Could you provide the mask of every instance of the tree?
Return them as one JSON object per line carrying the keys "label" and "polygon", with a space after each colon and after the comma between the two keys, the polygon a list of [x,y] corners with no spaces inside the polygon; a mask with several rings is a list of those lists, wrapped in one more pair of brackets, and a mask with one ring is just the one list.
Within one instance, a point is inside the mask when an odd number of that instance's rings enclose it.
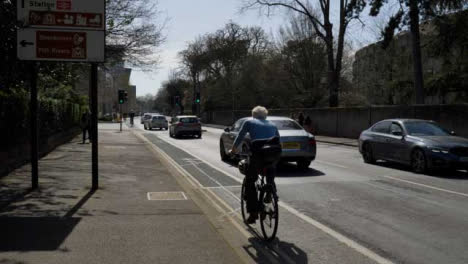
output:
{"label": "tree", "polygon": [[154,55],[156,50],[165,40],[163,32],[166,22],[166,20],[155,22],[161,15],[158,11],[157,4],[150,0],[106,0],[106,57],[109,62],[119,62],[124,61],[130,65],[139,67],[154,66],[158,63],[158,57]]}
{"label": "tree", "polygon": [[[187,48],[179,53],[184,69],[186,73],[189,77],[192,83],[193,87],[193,97],[192,99],[194,102],[196,93],[201,93],[201,75],[207,63],[206,58],[206,51],[205,40],[202,38],[198,38],[193,42],[189,43]],[[201,109],[196,109],[197,104],[192,104],[192,112],[195,113]]]}
{"label": "tree", "polygon": [[158,110],[162,111],[163,108],[157,108],[155,102],[155,96],[152,96],[154,95],[147,93],[149,94],[147,94],[143,96],[138,96],[136,99],[136,103],[138,107],[139,111],[144,112],[150,112],[153,110]]}
{"label": "tree", "polygon": [[280,43],[279,52],[281,53],[286,71],[291,75],[290,82],[293,87],[300,96],[304,107],[315,107],[324,97],[326,92],[321,86],[321,80],[326,71],[326,52],[324,43],[314,32],[313,27],[307,18],[301,15],[291,17],[290,26],[280,28]]}
{"label": "tree", "polygon": [[[422,64],[419,26],[421,17],[425,19],[438,15],[447,11],[459,9],[465,6],[468,2],[467,0],[397,0],[400,5],[400,10],[391,16],[386,27],[382,32],[383,42],[384,47],[388,46],[394,35],[395,30],[400,28],[402,26],[409,26],[412,40],[413,73],[415,94],[416,103],[424,105],[425,95],[423,73]],[[372,16],[378,16],[382,6],[388,2],[388,0],[371,0],[370,3],[371,7],[370,14]]]}
{"label": "tree", "polygon": [[327,79],[329,90],[329,106],[334,107],[338,106],[339,102],[338,94],[340,85],[340,79],[342,67],[342,61],[344,45],[344,41],[347,28],[350,22],[355,19],[358,19],[366,4],[366,0],[339,0],[339,20],[337,43],[333,32],[333,26],[330,14],[330,8],[332,0],[317,0],[320,7],[319,13],[311,7],[310,1],[306,0],[248,0],[243,7],[243,10],[254,8],[260,8],[260,10],[264,10],[269,14],[271,8],[275,8],[280,7],[304,15],[310,21],[317,36],[323,40],[326,46],[328,71]]}

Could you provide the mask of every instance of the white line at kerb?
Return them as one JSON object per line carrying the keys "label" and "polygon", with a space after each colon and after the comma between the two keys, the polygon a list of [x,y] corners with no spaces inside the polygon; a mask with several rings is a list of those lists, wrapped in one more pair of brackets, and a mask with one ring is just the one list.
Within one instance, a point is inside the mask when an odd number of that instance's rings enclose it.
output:
{"label": "white line at kerb", "polygon": [[444,192],[458,195],[466,197],[468,197],[468,194],[454,191],[449,190],[441,188],[436,187],[429,185],[424,184],[411,181],[405,180],[398,178],[384,175],[383,177],[407,183],[424,187]]}
{"label": "white line at kerb", "polygon": [[[286,203],[280,201],[279,205],[294,215],[295,215],[306,222],[312,225],[336,239],[342,243],[380,264],[394,264],[391,261],[381,256],[367,248],[348,238],[334,230],[323,224],[315,220],[310,217],[303,214],[292,207]],[[210,163],[200,158],[197,158],[203,161],[208,165],[217,170],[236,180],[241,182],[241,180],[226,172],[221,169],[214,166]],[[180,147],[166,140],[161,138],[161,139],[174,146],[180,149]],[[192,153],[184,149],[182,150],[195,157]],[[218,195],[213,192],[214,195],[220,200],[222,200]],[[235,196],[233,193],[225,189],[229,193]],[[175,162],[173,163],[177,166],[181,166]],[[170,156],[166,156],[170,159],[173,160]],[[227,205],[227,206],[233,210],[231,206]],[[182,167],[181,169],[185,171]],[[191,175],[187,172],[191,177]],[[210,191],[212,190],[206,189]]]}

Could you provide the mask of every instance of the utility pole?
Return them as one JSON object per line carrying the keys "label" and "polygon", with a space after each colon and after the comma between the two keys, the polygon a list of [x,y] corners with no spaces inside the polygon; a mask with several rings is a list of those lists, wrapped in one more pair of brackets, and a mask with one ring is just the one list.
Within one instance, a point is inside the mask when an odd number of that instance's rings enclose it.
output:
{"label": "utility pole", "polygon": [[97,114],[98,108],[97,104],[98,104],[97,100],[98,94],[97,90],[98,74],[97,63],[91,63],[90,93],[91,95],[91,124],[92,144],[92,190],[98,190],[98,129]]}

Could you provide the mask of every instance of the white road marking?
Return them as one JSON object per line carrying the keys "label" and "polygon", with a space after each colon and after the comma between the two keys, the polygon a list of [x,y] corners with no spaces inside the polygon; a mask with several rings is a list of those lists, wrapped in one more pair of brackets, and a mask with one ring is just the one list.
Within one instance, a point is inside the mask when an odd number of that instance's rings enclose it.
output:
{"label": "white road marking", "polygon": [[240,188],[243,186],[239,185],[224,185],[223,187],[218,186],[210,187],[203,187],[203,189],[213,189],[224,188],[222,187],[226,188]]}
{"label": "white road marking", "polygon": [[341,242],[354,249],[362,254],[379,263],[394,263],[389,260],[380,256],[376,253],[363,246],[339,233],[325,225],[301,213],[289,205],[285,203],[280,201],[278,204],[287,210],[291,213],[294,214],[306,222],[312,225],[326,233]]}
{"label": "white road marking", "polygon": [[330,162],[328,162],[320,160],[315,160],[315,162],[323,164],[337,167],[341,168],[348,169],[348,167],[338,164]]}
{"label": "white road marking", "polygon": [[[282,207],[306,222],[314,226],[320,230],[326,233],[340,242],[355,250],[365,256],[381,264],[392,264],[393,262],[381,256],[367,248],[352,240],[327,226],[298,211],[288,204],[280,201],[279,204]],[[173,161],[172,164],[178,167],[180,171],[185,171],[183,174],[187,175],[192,178],[194,177],[189,173],[172,159],[171,157],[166,154],[165,157]],[[205,161],[207,165],[208,165],[222,172],[237,181],[241,183],[241,180],[218,168],[213,166],[210,162]],[[224,205],[232,210],[235,210],[227,204],[216,194],[210,189],[205,189],[206,191],[210,191],[217,199],[222,201]],[[224,188],[224,190],[231,194],[235,198],[240,201],[240,200],[235,194],[228,190]],[[165,140],[168,143],[178,148],[180,147]],[[187,153],[191,155],[197,157],[194,155],[184,149]],[[215,179],[214,181],[221,186]],[[199,170],[198,166],[194,166]],[[194,180],[200,184],[195,178]],[[203,159],[198,158],[198,159],[203,161]],[[212,177],[206,175],[210,178]]]}
{"label": "white road marking", "polygon": [[415,182],[394,177],[385,175],[381,177],[383,177],[407,183],[424,187],[431,189],[440,191],[444,192],[458,195],[466,197],[468,197],[468,194],[454,191],[449,190],[433,186]]}

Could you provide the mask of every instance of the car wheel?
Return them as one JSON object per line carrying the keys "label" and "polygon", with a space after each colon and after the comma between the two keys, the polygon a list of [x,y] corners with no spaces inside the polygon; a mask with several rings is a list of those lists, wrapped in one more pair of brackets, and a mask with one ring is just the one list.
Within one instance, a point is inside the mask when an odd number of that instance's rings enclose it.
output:
{"label": "car wheel", "polygon": [[220,140],[220,152],[221,160],[224,161],[228,161],[229,159],[229,157],[225,151],[224,143],[223,140]]}
{"label": "car wheel", "polygon": [[365,143],[363,147],[363,151],[362,155],[365,163],[367,163],[371,164],[375,163],[375,159],[373,155],[372,148],[370,143]]}
{"label": "car wheel", "polygon": [[146,124],[144,124],[144,130],[147,130]]}
{"label": "car wheel", "polygon": [[198,136],[197,137],[200,139],[202,138],[202,134],[200,133],[196,135]]}
{"label": "car wheel", "polygon": [[297,165],[298,168],[302,170],[304,170],[308,169],[311,163],[311,160],[302,159],[304,160],[300,160],[296,161]]}
{"label": "car wheel", "polygon": [[425,173],[427,169],[427,165],[426,158],[424,153],[421,149],[417,149],[413,151],[411,157],[411,165],[413,172],[418,173]]}

